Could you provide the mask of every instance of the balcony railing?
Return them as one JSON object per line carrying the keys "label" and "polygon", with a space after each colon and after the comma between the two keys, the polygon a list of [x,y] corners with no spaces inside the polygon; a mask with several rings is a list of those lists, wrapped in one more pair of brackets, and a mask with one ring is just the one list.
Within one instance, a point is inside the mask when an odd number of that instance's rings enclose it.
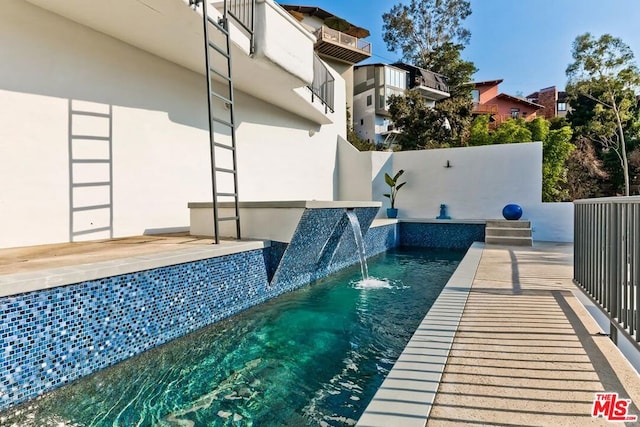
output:
{"label": "balcony railing", "polygon": [[498,112],[498,105],[496,104],[487,104],[475,102],[473,104],[473,113],[484,114],[497,114]]}
{"label": "balcony railing", "polygon": [[640,197],[616,197],[575,201],[574,242],[574,281],[586,291],[601,307],[609,317],[611,324],[610,336],[616,343],[618,331],[623,331],[640,349],[640,312]]}
{"label": "balcony railing", "polygon": [[334,110],[334,84],[335,80],[327,68],[317,55],[314,54],[314,62],[313,64],[314,74],[312,86],[309,87],[312,93],[312,103],[316,96],[325,107],[325,114],[329,109],[333,114]]}
{"label": "balcony railing", "polygon": [[361,39],[333,29],[323,25],[313,34],[317,37],[316,49],[319,53],[334,57],[343,61],[354,63],[359,62],[371,56],[371,44]]}

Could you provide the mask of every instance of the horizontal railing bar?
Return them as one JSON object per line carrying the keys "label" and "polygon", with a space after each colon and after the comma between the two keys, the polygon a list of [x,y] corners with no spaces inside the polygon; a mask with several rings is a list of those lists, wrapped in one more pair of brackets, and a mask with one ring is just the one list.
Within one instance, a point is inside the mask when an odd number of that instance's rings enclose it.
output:
{"label": "horizontal railing bar", "polygon": [[112,137],[108,136],[101,136],[81,135],[71,135],[70,138],[73,139],[97,140],[102,141],[110,141]]}
{"label": "horizontal railing bar", "polygon": [[232,197],[236,197],[237,195],[237,193],[229,193],[217,192],[216,194],[217,196]]}
{"label": "horizontal railing bar", "polygon": [[235,147],[228,145],[227,145],[220,143],[216,142],[215,141],[214,146],[225,149],[232,151],[235,150]]}
{"label": "horizontal railing bar", "polygon": [[71,209],[72,212],[76,212],[94,210],[106,209],[111,208],[112,204],[104,204],[102,205],[93,205],[89,206],[75,207]]}
{"label": "horizontal railing bar", "polygon": [[94,229],[92,229],[77,231],[70,233],[74,236],[90,234],[103,231],[110,231],[112,227],[107,226],[106,227],[102,227]]}
{"label": "horizontal railing bar", "polygon": [[231,169],[216,167],[215,170],[217,172],[221,172],[233,174],[236,174],[236,171]]}
{"label": "horizontal railing bar", "polygon": [[109,159],[71,159],[72,164],[73,163],[88,164],[107,164],[111,162],[111,160]]}
{"label": "horizontal railing bar", "polygon": [[95,182],[75,183],[71,184],[72,187],[91,187],[106,186],[110,186],[112,182],[106,181],[102,181],[104,182]]}
{"label": "horizontal railing bar", "polygon": [[229,217],[220,217],[219,216],[218,221],[227,221],[234,220],[234,221],[239,219],[239,217],[237,216],[233,216]]}
{"label": "horizontal railing bar", "polygon": [[111,114],[107,113],[102,113],[83,111],[71,110],[70,113],[74,115],[90,116],[94,117],[105,118],[111,118]]}
{"label": "horizontal railing bar", "polygon": [[617,197],[607,197],[592,199],[584,199],[574,200],[573,203],[582,205],[585,204],[589,205],[592,204],[598,204],[621,203],[640,203],[640,196],[621,196]]}

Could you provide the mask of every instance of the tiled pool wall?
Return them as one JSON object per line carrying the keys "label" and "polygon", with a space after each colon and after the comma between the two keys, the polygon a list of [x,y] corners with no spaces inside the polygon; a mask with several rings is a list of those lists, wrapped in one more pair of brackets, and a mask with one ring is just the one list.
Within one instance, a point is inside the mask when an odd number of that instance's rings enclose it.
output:
{"label": "tiled pool wall", "polygon": [[485,242],[485,223],[471,223],[449,222],[443,221],[441,222],[400,222],[398,231],[399,237],[399,246],[408,247],[419,247],[453,249],[468,249],[473,242]]}
{"label": "tiled pool wall", "polygon": [[[353,235],[343,210],[323,209],[324,212],[310,212],[298,229],[300,236],[294,236],[290,245],[275,242],[270,248],[242,252],[224,256],[15,295],[0,298],[0,411],[210,324],[358,262]],[[421,238],[430,243],[437,242],[433,227],[423,227],[418,224],[389,224],[368,229],[365,235],[365,244],[369,257],[405,243],[418,243]],[[363,230],[368,228],[375,215],[375,209],[364,208],[356,211]],[[296,274],[286,274],[287,269],[300,269]],[[419,237],[403,236],[403,233],[414,233]],[[453,240],[447,236],[443,241],[449,245]],[[454,239],[459,245],[462,239]]]}

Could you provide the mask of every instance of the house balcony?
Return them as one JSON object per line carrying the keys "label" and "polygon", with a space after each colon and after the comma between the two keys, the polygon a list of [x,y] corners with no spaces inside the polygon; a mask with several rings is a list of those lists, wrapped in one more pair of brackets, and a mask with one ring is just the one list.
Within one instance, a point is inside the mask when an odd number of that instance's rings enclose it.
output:
{"label": "house balcony", "polygon": [[339,61],[351,64],[357,63],[371,57],[371,44],[361,39],[333,29],[323,25],[317,30],[315,34],[317,41],[315,45],[315,49],[318,54],[333,58]]}
{"label": "house balcony", "polygon": [[421,76],[416,76],[412,89],[418,91],[427,99],[433,101],[438,101],[450,97],[449,88],[444,77],[442,75],[426,70],[421,70]]}
{"label": "house balcony", "polygon": [[472,112],[474,114],[488,114],[492,115],[498,113],[498,105],[496,104],[491,104],[474,102]]}
{"label": "house balcony", "polygon": [[[234,88],[320,125],[333,123],[332,113],[320,102],[313,98],[309,90],[314,81],[314,49],[315,37],[311,34],[283,9],[272,0],[255,0],[255,10],[252,0],[228,0],[231,13],[238,19],[230,19],[231,52]],[[202,7],[195,10],[189,6],[189,0],[153,0],[152,7],[145,2],[137,0],[121,0],[110,2],[89,2],[85,0],[27,0],[35,5],[202,75],[205,73],[203,25],[201,13]],[[209,15],[214,21],[222,17],[222,1],[209,2]],[[210,25],[210,32],[216,43],[224,47],[222,35]],[[213,58],[213,67],[224,70],[227,65],[217,64],[223,58]],[[251,36],[247,30],[248,24],[254,27],[253,48]],[[250,4],[253,12],[246,20],[246,4]]]}

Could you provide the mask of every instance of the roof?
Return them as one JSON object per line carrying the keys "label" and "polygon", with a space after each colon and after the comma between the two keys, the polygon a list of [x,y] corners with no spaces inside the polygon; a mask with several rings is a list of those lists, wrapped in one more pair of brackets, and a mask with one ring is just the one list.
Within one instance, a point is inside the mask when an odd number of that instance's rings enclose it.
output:
{"label": "roof", "polygon": [[492,86],[497,85],[503,82],[503,79],[497,79],[495,80],[490,80],[474,82],[472,84],[475,86],[483,86],[488,85]]}
{"label": "roof", "polygon": [[370,34],[369,30],[355,25],[342,18],[335,15],[321,8],[313,6],[290,5],[286,4],[279,4],[281,7],[290,12],[296,12],[311,16],[315,16],[323,20],[325,25],[328,27],[352,36],[358,38],[364,38],[369,36]]}
{"label": "roof", "polygon": [[513,102],[517,102],[520,103],[534,107],[538,109],[544,108],[545,107],[541,105],[533,102],[528,101],[528,100],[523,98],[517,97],[503,93],[501,93],[496,96],[499,98],[505,99]]}

